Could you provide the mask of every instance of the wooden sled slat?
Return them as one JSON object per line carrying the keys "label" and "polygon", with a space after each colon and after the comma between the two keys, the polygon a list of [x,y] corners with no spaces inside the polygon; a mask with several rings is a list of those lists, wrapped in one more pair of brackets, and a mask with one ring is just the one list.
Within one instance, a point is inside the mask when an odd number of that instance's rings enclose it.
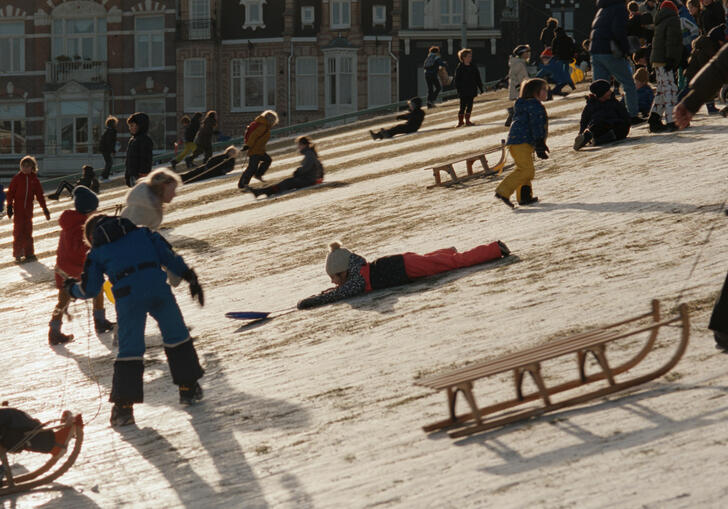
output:
{"label": "wooden sled slat", "polygon": [[51,457],[41,466],[35,470],[18,476],[13,476],[6,450],[0,445],[0,457],[1,463],[5,470],[5,477],[0,484],[0,496],[26,491],[54,481],[67,472],[74,463],[80,453],[83,440],[83,422],[73,422],[70,437],[75,443],[63,462],[53,471],[53,467],[68,453],[68,446]]}
{"label": "wooden sled slat", "polygon": [[[501,174],[505,165],[507,154],[505,140],[501,140],[499,145],[486,148],[483,152],[476,153],[454,161],[445,162],[425,169],[432,172],[436,184],[427,186],[428,190],[439,186],[449,186],[467,181],[471,179],[497,174]],[[465,161],[466,175],[459,177],[455,171],[454,165]],[[487,154],[500,153],[500,160],[495,165],[490,166],[487,160]],[[473,167],[476,163],[480,163],[482,171],[474,171]],[[449,180],[443,181],[441,173],[448,173]]]}
{"label": "wooden sled slat", "polygon": [[[481,362],[424,379],[416,381],[417,385],[447,392],[449,418],[424,426],[423,431],[429,432],[450,428],[450,436],[454,438],[492,429],[615,393],[655,379],[665,374],[677,364],[687,348],[689,337],[689,316],[686,304],[679,305],[677,316],[660,321],[659,301],[653,299],[651,312],[597,329],[574,335],[491,360]],[[617,376],[628,371],[640,363],[654,347],[660,328],[676,323],[681,322],[681,337],[675,353],[663,366],[646,374],[625,380],[617,380]],[[481,407],[476,406],[472,388],[474,381],[510,371],[514,373],[516,398]],[[550,386],[546,385],[540,375],[540,365],[543,361],[576,354],[578,376],[573,380]],[[635,355],[615,367],[609,365],[605,349],[610,342],[649,332],[648,338],[642,347]],[[605,380],[609,385],[559,401],[552,400],[553,395]],[[468,387],[467,401],[470,411],[458,415],[455,411],[456,397],[463,387]],[[539,389],[529,394],[523,394],[522,389],[523,378],[525,373],[530,373]],[[585,359],[590,354],[594,356],[601,371],[589,375],[585,374]],[[652,323],[623,332],[616,328],[651,317]],[[518,411],[508,410],[542,399],[543,405]]]}

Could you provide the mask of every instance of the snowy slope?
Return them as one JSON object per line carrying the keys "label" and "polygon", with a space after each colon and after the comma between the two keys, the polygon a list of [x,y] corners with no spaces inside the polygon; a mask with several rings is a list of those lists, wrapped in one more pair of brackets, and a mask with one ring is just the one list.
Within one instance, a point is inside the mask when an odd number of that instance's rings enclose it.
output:
{"label": "snowy slope", "polygon": [[[90,303],[76,302],[70,308],[76,319],[63,325],[78,338],[66,347],[48,348],[46,327],[57,297],[52,278],[58,224],[35,217],[37,263],[18,266],[11,262],[11,224],[0,221],[1,353],[4,363],[0,397],[44,420],[57,417],[65,407],[83,413],[88,423],[83,451],[75,466],[49,489],[4,499],[2,507],[296,507],[720,507],[726,497],[725,424],[728,413],[726,357],[715,350],[705,325],[728,266],[728,223],[720,208],[726,197],[725,119],[699,115],[689,131],[655,135],[638,126],[631,140],[607,149],[571,150],[584,95],[582,91],[549,103],[551,159],[538,162],[534,191],[541,201],[537,206],[512,211],[492,198],[498,178],[474,180],[458,188],[426,190],[432,179],[428,164],[500,142],[507,101],[502,92],[485,94],[475,106],[475,127],[454,130],[455,103],[429,111],[420,134],[372,143],[364,123],[313,134],[332,186],[258,200],[235,189],[240,168],[228,177],[185,186],[166,213],[164,234],[199,274],[208,299],[203,309],[193,303],[184,285],[175,290],[206,370],[204,403],[189,409],[179,407],[155,323],[148,322],[144,404],[135,407],[137,426],[119,431],[110,429],[108,399],[114,354],[110,337],[97,338],[89,318]],[[560,334],[646,312],[652,298],[660,298],[666,311],[675,307],[679,293],[691,309],[692,337],[687,354],[670,375],[630,393],[463,440],[422,433],[421,426],[446,416],[445,396],[411,385],[415,377],[539,343]],[[335,239],[369,259],[406,250],[424,252],[451,245],[463,249],[501,238],[515,257],[314,310],[294,312],[248,330],[222,316],[229,310],[280,310],[329,285],[323,266],[327,243]],[[289,141],[272,145],[273,166],[268,181],[290,174],[300,160]],[[479,402],[512,395],[511,380],[477,385]],[[116,184],[102,193],[102,208],[121,203],[126,190]],[[672,353],[668,346],[643,362],[645,371],[659,365]],[[551,378],[574,377],[575,367],[570,360],[554,367]],[[50,206],[54,219],[72,203],[66,198]],[[35,459],[23,454],[15,459],[29,464]]]}

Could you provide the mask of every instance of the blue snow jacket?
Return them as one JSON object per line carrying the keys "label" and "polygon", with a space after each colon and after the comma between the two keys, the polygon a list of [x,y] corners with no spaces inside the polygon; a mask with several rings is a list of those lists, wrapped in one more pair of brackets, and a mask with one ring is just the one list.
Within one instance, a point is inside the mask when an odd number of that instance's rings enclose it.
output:
{"label": "blue snow jacket", "polygon": [[650,112],[654,99],[654,91],[650,85],[645,85],[637,90],[639,112],[646,114]]}
{"label": "blue snow jacket", "polygon": [[520,98],[515,101],[513,118],[507,141],[507,145],[514,145],[527,143],[535,146],[538,142],[546,140],[548,133],[548,117],[545,109],[540,100],[533,98],[526,99]]}
{"label": "blue snow jacket", "polygon": [[543,64],[536,76],[537,77],[546,79],[558,85],[566,84],[572,82],[569,73],[565,70],[569,67],[564,67],[563,63],[555,58],[552,58],[547,64]]}
{"label": "blue snow jacket", "polygon": [[591,44],[590,51],[593,54],[613,54],[613,49],[612,42],[621,53],[625,56],[630,54],[630,46],[627,37],[627,24],[629,17],[628,11],[624,0],[597,0],[597,6],[598,10],[592,23],[592,29],[590,35]]}
{"label": "blue snow jacket", "polygon": [[440,53],[429,53],[423,65],[424,71],[426,76],[434,77],[437,76],[439,68],[440,66],[447,68],[447,65],[440,55]]}

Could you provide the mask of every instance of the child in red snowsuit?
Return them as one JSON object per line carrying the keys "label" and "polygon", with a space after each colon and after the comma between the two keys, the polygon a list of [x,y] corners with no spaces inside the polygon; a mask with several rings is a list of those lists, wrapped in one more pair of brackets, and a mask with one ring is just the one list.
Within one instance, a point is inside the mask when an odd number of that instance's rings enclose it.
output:
{"label": "child in red snowsuit", "polygon": [[11,180],[7,195],[7,209],[8,217],[13,219],[13,255],[17,263],[21,262],[23,255],[26,262],[37,260],[34,251],[32,232],[33,202],[35,197],[41,207],[47,220],[50,220],[50,214],[46,205],[42,187],[37,177],[37,162],[34,157],[27,155],[20,160],[20,171]]}
{"label": "child in red snowsuit", "polygon": [[[62,319],[70,301],[71,297],[63,285],[65,279],[70,277],[80,280],[87,254],[90,248],[84,241],[83,229],[84,225],[90,214],[98,208],[99,200],[95,193],[85,186],[79,185],[73,189],[73,195],[75,210],[67,210],[62,213],[58,221],[61,228],[58,245],[55,272],[56,287],[59,291],[57,304],[53,311],[49,327],[49,345],[65,344],[73,339],[73,335],[66,335],[61,332]],[[102,291],[93,298],[93,316],[96,333],[103,333],[113,330],[114,324],[106,319]]]}
{"label": "child in red snowsuit", "polygon": [[481,245],[463,253],[458,253],[455,248],[442,249],[423,255],[408,252],[403,254],[383,257],[369,263],[362,257],[344,248],[337,242],[331,243],[326,262],[326,270],[332,281],[336,286],[321,293],[301,300],[297,305],[298,309],[306,309],[334,302],[374,290],[396,286],[408,283],[415,279],[433,275],[452,270],[471,266],[508,256],[511,252],[503,242],[497,241],[485,245]]}

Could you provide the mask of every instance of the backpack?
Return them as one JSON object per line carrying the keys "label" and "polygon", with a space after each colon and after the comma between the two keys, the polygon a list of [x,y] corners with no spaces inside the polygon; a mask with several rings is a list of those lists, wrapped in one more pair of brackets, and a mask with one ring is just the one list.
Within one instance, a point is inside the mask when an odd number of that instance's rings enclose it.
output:
{"label": "backpack", "polygon": [[247,143],[250,135],[258,126],[258,122],[254,121],[247,125],[247,126],[244,133],[244,143],[248,144]]}

